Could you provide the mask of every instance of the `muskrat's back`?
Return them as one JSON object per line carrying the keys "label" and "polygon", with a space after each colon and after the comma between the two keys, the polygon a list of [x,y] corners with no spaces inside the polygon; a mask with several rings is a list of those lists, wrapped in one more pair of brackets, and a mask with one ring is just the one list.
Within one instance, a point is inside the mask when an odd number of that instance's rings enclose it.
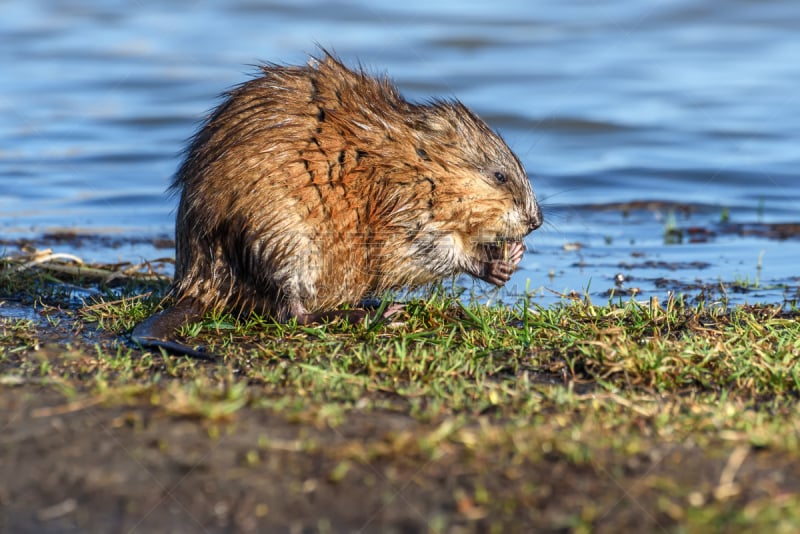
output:
{"label": "muskrat's back", "polygon": [[506,281],[523,254],[523,237],[541,224],[541,215],[529,181],[518,159],[498,136],[462,104],[454,101],[413,104],[404,100],[391,82],[349,69],[328,54],[306,66],[262,66],[262,75],[232,90],[194,137],[172,186],[181,195],[176,224],[176,270],[171,296],[201,312],[212,307],[237,313],[256,311],[282,321],[294,317],[307,323],[327,311],[391,289],[415,287],[465,272],[500,285]]}

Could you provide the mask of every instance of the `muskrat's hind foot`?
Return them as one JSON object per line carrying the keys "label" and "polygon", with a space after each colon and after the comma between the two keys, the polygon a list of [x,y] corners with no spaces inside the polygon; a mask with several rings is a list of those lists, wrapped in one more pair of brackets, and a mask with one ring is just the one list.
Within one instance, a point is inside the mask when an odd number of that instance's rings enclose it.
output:
{"label": "muskrat's hind foot", "polygon": [[175,334],[176,330],[189,323],[202,319],[203,314],[198,306],[189,301],[182,301],[177,304],[151,316],[135,326],[131,334],[131,340],[142,347],[163,349],[168,352],[206,360],[215,360],[216,356],[203,350],[199,347],[194,348],[171,339]]}

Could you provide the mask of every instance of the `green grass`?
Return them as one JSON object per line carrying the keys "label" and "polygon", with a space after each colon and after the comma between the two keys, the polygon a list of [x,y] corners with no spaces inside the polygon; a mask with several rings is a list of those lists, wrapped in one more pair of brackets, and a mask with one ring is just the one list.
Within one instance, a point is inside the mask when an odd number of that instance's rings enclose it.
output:
{"label": "green grass", "polygon": [[[492,525],[514,524],[530,508],[558,490],[560,472],[626,481],[626,492],[651,519],[678,532],[725,531],[792,531],[800,529],[800,479],[773,481],[771,473],[800,460],[800,421],[797,402],[800,389],[800,324],[797,311],[768,306],[726,307],[689,306],[684,299],[642,303],[634,300],[596,305],[585,299],[542,308],[522,299],[513,306],[465,304],[443,291],[413,302],[391,320],[365,325],[338,323],[313,326],[278,324],[257,315],[241,321],[220,314],[183,329],[189,343],[205,345],[222,357],[217,364],[141,351],[124,343],[125,333],[157,307],[164,283],[131,283],[130,287],[75,308],[51,285],[53,274],[8,274],[1,283],[5,295],[45,294],[44,320],[0,319],[0,377],[7,382],[48,379],[75,401],[138,407],[212,424],[234,421],[243,410],[269,411],[294,424],[339,428],[367,414],[394,414],[410,418],[415,424],[378,435],[362,435],[324,446],[310,437],[294,443],[297,450],[323,451],[335,466],[323,476],[334,484],[354,476],[357,467],[381,461],[435,463],[452,457],[471,481],[441,497],[453,503],[455,516],[489,518]],[[573,503],[548,518],[575,532],[588,531],[607,518],[609,502],[575,485]],[[259,464],[260,453],[255,449],[244,454],[245,464]],[[59,337],[58,327],[72,333],[71,342]],[[263,448],[286,445],[264,439]],[[454,518],[446,516],[436,520],[448,525]],[[92,350],[94,332],[102,338]]]}

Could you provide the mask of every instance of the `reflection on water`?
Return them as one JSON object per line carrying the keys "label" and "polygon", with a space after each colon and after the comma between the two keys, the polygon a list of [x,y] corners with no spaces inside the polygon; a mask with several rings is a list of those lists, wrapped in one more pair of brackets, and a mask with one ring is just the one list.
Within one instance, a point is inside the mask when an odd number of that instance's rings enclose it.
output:
{"label": "reflection on water", "polygon": [[[667,225],[710,227],[727,217],[733,222],[797,222],[800,199],[797,146],[800,139],[800,102],[795,85],[800,76],[800,3],[789,0],[763,1],[590,2],[575,0],[544,5],[526,2],[295,2],[205,1],[190,5],[174,0],[146,6],[109,0],[100,2],[35,0],[4,4],[1,25],[0,70],[0,230],[5,238],[37,236],[53,227],[136,236],[169,235],[175,200],[163,194],[185,142],[221,91],[245,79],[258,61],[302,62],[317,42],[335,50],[349,64],[362,63],[371,71],[390,74],[410,99],[457,96],[500,130],[524,162],[545,205],[548,224],[530,239],[523,272],[513,280],[558,290],[584,288],[589,283],[606,285],[638,254],[655,262],[709,262],[708,268],[673,272],[637,267],[628,279],[673,277],[682,281],[754,279],[797,287],[798,237],[782,241],[721,233],[702,243],[663,245]],[[637,200],[671,201],[702,207],[689,215],[646,209],[628,217],[584,208],[592,205]]]}

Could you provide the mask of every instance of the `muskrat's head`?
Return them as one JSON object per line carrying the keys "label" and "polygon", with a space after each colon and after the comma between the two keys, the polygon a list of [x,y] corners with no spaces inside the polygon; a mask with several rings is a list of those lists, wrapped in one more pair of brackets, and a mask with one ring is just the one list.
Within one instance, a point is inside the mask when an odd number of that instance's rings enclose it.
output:
{"label": "muskrat's head", "polygon": [[499,135],[460,102],[438,102],[416,108],[423,112],[415,127],[418,134],[416,154],[435,180],[433,200],[434,220],[447,221],[445,230],[453,233],[455,237],[473,257],[487,246],[504,242],[518,242],[542,224],[543,218],[529,179],[520,161]]}

